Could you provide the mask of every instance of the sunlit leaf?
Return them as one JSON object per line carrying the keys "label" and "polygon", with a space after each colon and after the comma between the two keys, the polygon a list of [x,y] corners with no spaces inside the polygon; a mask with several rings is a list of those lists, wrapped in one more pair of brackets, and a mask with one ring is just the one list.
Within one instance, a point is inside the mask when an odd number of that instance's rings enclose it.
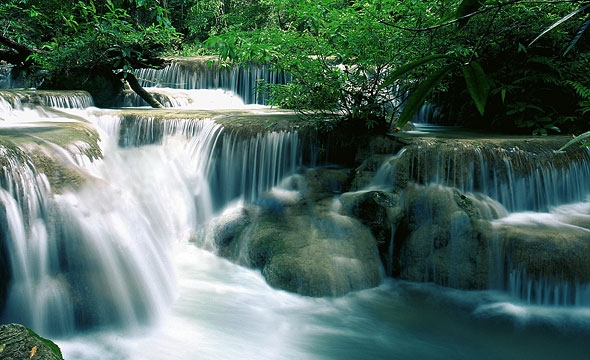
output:
{"label": "sunlit leaf", "polygon": [[31,359],[36,354],[37,350],[37,346],[35,346],[31,349],[29,358]]}
{"label": "sunlit leaf", "polygon": [[568,47],[564,53],[564,56],[574,47],[579,40],[590,25],[590,15],[588,15],[585,20],[579,28],[576,34],[568,46]]}
{"label": "sunlit leaf", "polygon": [[534,39],[534,40],[530,42],[528,46],[530,46],[547,33],[566,21],[581,12],[590,7],[590,4],[583,6],[561,18],[546,29]]}
{"label": "sunlit leaf", "polygon": [[565,149],[574,144],[576,144],[584,141],[588,139],[590,139],[590,131],[588,131],[576,137],[568,142],[557,151],[561,151]]}

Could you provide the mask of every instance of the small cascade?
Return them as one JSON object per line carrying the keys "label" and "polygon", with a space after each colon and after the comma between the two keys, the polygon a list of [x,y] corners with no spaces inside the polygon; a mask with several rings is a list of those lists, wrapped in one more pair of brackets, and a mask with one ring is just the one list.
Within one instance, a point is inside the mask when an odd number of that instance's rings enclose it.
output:
{"label": "small cascade", "polygon": [[[87,121],[78,117],[61,118],[50,112],[50,116],[38,105],[18,110],[13,107],[15,100],[10,107],[11,117],[28,120],[31,125],[7,124],[0,131],[0,263],[8,265],[0,271],[0,278],[5,280],[0,287],[1,302],[5,302],[0,318],[5,322],[20,322],[47,336],[72,333],[86,328],[113,327],[129,328],[155,320],[171,299],[174,283],[170,280],[173,275],[168,253],[173,241],[188,238],[195,227],[195,201],[187,189],[188,178],[180,175],[178,165],[187,162],[169,163],[171,157],[161,149],[146,155],[142,149],[131,149],[121,154],[117,145],[118,130],[114,129],[115,139],[109,137],[109,132],[102,134],[102,151],[87,142],[97,140]],[[138,179],[128,180],[128,173],[138,174]],[[108,155],[105,160],[99,160],[103,151]]]}
{"label": "small cascade", "polygon": [[590,247],[590,203],[582,202],[559,206],[546,213],[521,212],[508,214],[504,217],[493,221],[488,243],[490,288],[504,290],[514,298],[531,305],[558,306],[590,306],[590,268],[586,265]]}
{"label": "small cascade", "polygon": [[[147,88],[147,91],[153,95],[165,108],[176,108],[206,110],[221,110],[261,108],[263,106],[254,104],[248,105],[244,104],[243,100],[239,96],[232,92],[221,89],[195,89],[191,90],[162,88]],[[145,107],[149,105],[134,92],[125,91],[121,107]]]}
{"label": "small cascade", "polygon": [[287,84],[291,78],[283,72],[272,69],[270,65],[257,65],[237,66],[229,68],[222,68],[211,58],[190,58],[173,60],[171,64],[162,70],[148,69],[141,69],[136,71],[136,75],[143,87],[171,88],[180,89],[221,89],[230,91],[240,96],[245,104],[266,104],[269,95],[258,91],[258,87],[261,83],[278,84]]}
{"label": "small cascade", "polygon": [[525,268],[520,269],[515,269],[510,272],[508,279],[508,291],[511,296],[521,299],[528,304],[551,306],[590,306],[590,284],[586,284],[565,280],[552,276],[529,276]]}
{"label": "small cascade", "polygon": [[11,89],[20,88],[24,87],[24,82],[22,78],[22,74],[12,65],[6,65],[0,64],[0,89]]}
{"label": "small cascade", "polygon": [[3,148],[2,153],[8,156],[5,162],[1,179],[0,198],[0,207],[2,218],[1,238],[9,256],[11,283],[9,288],[4,320],[17,321],[31,325],[46,333],[56,333],[72,331],[74,326],[73,304],[69,295],[70,288],[59,272],[59,248],[57,243],[50,241],[50,230],[45,222],[51,210],[48,201],[49,184],[46,177],[38,173],[30,162],[20,163]]}
{"label": "small cascade", "polygon": [[382,168],[376,181],[388,181],[390,185],[395,184],[394,173],[400,173],[410,181],[422,184],[441,184],[457,188],[464,193],[482,193],[497,201],[510,211],[545,211],[551,207],[567,203],[583,201],[590,192],[590,150],[586,150],[554,153],[567,139],[549,141],[545,144],[540,140],[535,141],[525,140],[452,140],[428,138],[421,138],[405,148],[402,154],[391,158]]}
{"label": "small cascade", "polygon": [[240,197],[246,201],[254,201],[260,193],[278,185],[283,178],[293,173],[302,164],[299,137],[296,131],[279,131],[244,135],[238,131],[228,131],[212,120],[190,119],[172,119],[162,120],[149,117],[134,116],[122,119],[119,144],[125,147],[165,143],[170,136],[182,136],[189,139],[193,162],[189,165],[194,169],[198,168],[203,170],[208,179],[215,209],[219,209],[231,201]]}
{"label": "small cascade", "polygon": [[439,124],[441,116],[441,111],[440,107],[429,102],[426,102],[419,108],[416,114],[411,121],[412,123],[425,124]]}
{"label": "small cascade", "polygon": [[[192,99],[186,95],[186,97],[179,91],[173,95],[160,91],[161,89],[153,89],[148,88],[147,91],[159,102],[166,108],[183,107],[188,107],[192,103]],[[120,107],[141,107],[148,106],[150,105],[146,102],[135,92],[127,90],[123,92],[122,104],[121,102]]]}
{"label": "small cascade", "polygon": [[14,110],[22,110],[24,105],[42,105],[54,108],[71,109],[84,109],[93,106],[93,101],[91,95],[84,91],[48,91],[26,90],[0,90],[0,112],[3,113]]}

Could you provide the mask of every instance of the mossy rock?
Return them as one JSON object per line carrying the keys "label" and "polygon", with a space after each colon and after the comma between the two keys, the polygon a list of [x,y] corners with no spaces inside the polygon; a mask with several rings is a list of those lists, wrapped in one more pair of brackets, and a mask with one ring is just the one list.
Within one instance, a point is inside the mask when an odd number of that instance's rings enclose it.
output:
{"label": "mossy rock", "polygon": [[54,360],[63,360],[62,354],[58,346],[50,340],[43,338],[30,329],[18,324],[9,324],[5,325],[0,325],[0,358],[7,360],[27,360],[31,359]]}
{"label": "mossy rock", "polygon": [[102,152],[98,144],[100,135],[88,124],[79,122],[41,122],[32,127],[17,127],[0,129],[0,148],[4,154],[0,161],[0,165],[10,168],[14,166],[28,166],[46,175],[54,192],[60,193],[66,188],[77,188],[83,183],[87,176],[81,169],[56,148],[65,150],[73,158],[84,156],[91,160],[102,159]]}
{"label": "mossy rock", "polygon": [[426,187],[420,186],[409,186],[401,196],[405,215],[395,233],[396,256],[394,260],[397,264],[399,278],[406,280],[424,282],[434,282],[441,285],[464,289],[486,289],[489,283],[488,248],[487,238],[483,235],[490,232],[490,223],[482,218],[482,214],[476,206],[477,202],[461,195],[456,189],[435,185]]}
{"label": "mossy rock", "polygon": [[248,252],[250,264],[261,269],[263,275],[271,286],[307,296],[342,296],[349,292],[377,286],[380,282],[382,268],[374,239],[367,228],[355,219],[334,214],[325,214],[324,216],[288,215],[278,218],[274,216],[262,215],[253,226],[249,233]]}
{"label": "mossy rock", "polygon": [[550,276],[564,280],[586,283],[590,282],[590,238],[588,230],[575,226],[570,226],[566,224],[553,224],[535,223],[514,225],[504,223],[500,220],[494,228],[493,241],[498,241],[498,247],[503,250],[501,256],[511,263],[512,268],[525,268],[529,277]]}

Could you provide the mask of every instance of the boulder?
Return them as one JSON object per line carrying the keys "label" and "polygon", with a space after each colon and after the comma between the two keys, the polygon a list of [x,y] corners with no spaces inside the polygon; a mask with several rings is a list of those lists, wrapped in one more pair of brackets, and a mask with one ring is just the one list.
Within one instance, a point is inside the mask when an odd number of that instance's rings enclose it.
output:
{"label": "boulder", "polygon": [[488,221],[481,219],[481,213],[476,205],[477,201],[459,193],[456,189],[433,185],[431,186],[409,186],[402,195],[404,210],[404,217],[396,231],[395,238],[394,274],[405,280],[416,281],[434,282],[441,285],[464,289],[483,289],[488,287],[488,247],[486,239],[483,234],[489,232],[490,226]]}
{"label": "boulder", "polygon": [[8,324],[6,325],[0,325],[0,358],[6,360],[26,360],[33,359],[48,360],[64,360],[59,348],[56,344],[49,340],[43,338],[24,326],[17,324]]}
{"label": "boulder", "polygon": [[590,230],[564,223],[548,222],[533,222],[513,224],[500,220],[494,224],[493,241],[497,241],[497,248],[500,253],[495,256],[503,262],[507,262],[509,269],[525,268],[530,277],[549,276],[563,280],[584,283],[590,282]]}
{"label": "boulder", "polygon": [[237,207],[224,211],[222,215],[217,218],[213,227],[213,237],[216,248],[217,247],[219,255],[230,258],[235,249],[235,245],[240,235],[251,222],[250,216],[244,207]]}
{"label": "boulder", "polygon": [[373,287],[381,283],[382,269],[376,242],[369,229],[356,219],[337,213],[333,195],[343,188],[348,174],[346,170],[324,168],[306,172],[303,176],[295,176],[284,181],[283,188],[276,188],[262,195],[255,205],[249,205],[245,208],[233,210],[217,219],[214,226],[214,238],[220,255],[247,266],[259,268],[267,281],[273,287],[309,296],[340,296],[352,291]]}
{"label": "boulder", "polygon": [[360,220],[366,226],[368,226],[376,240],[383,263],[388,264],[392,262],[390,251],[390,247],[392,239],[392,230],[396,229],[403,216],[402,210],[399,205],[399,197],[396,193],[372,190],[368,191],[349,192],[344,194],[340,197],[343,213]]}
{"label": "boulder", "polygon": [[249,265],[260,268],[264,277],[271,286],[304,295],[313,296],[340,296],[352,291],[373,287],[379,284],[381,280],[382,269],[375,241],[368,229],[355,219],[334,213],[315,214],[281,215],[262,213],[253,224],[248,234],[248,257]]}
{"label": "boulder", "polygon": [[315,201],[326,198],[329,198],[342,193],[348,190],[351,178],[351,170],[344,168],[321,167],[306,170],[304,174],[304,180],[303,195],[306,200],[311,201]]}

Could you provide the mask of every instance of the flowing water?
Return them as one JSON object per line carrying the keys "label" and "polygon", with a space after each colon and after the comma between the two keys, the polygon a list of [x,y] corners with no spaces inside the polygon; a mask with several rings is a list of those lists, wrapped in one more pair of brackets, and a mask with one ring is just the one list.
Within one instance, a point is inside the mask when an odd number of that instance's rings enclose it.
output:
{"label": "flowing water", "polygon": [[[13,136],[16,128],[38,140],[41,128],[79,122],[99,132],[102,159],[92,158],[84,144],[76,143],[79,149],[46,139],[40,142],[45,153],[81,173],[85,179],[79,187],[58,189],[27,154],[1,144],[3,170],[0,191],[0,234],[7,245],[12,278],[2,322],[18,321],[57,341],[67,359],[521,359],[589,358],[590,313],[587,285],[559,281],[550,277],[531,277],[521,268],[503,276],[508,283],[486,291],[464,291],[388,279],[377,288],[360,291],[338,298],[308,298],[270,288],[259,271],[241,267],[200,247],[208,225],[220,211],[239,202],[250,202],[295,172],[301,164],[301,144],[295,132],[272,132],[246,137],[227,131],[211,120],[171,121],[147,138],[136,129],[122,130],[120,115],[88,107],[90,103],[62,99],[42,100],[35,105],[0,97],[0,138]],[[512,212],[496,221],[496,226],[534,223],[536,215],[563,222],[571,216],[590,216],[583,181],[589,178],[585,160],[564,169],[542,170],[522,178],[513,177],[506,193],[538,181],[551,184],[546,196],[520,204],[517,195],[494,196],[494,185],[465,185],[467,189],[495,199]],[[378,174],[377,181],[393,183],[395,162]],[[460,178],[436,170],[427,178],[451,183]],[[418,155],[406,151],[393,157],[418,162]],[[551,195],[573,185],[579,186],[571,194]],[[138,128],[155,129],[154,120],[147,119]],[[519,209],[526,209],[535,216],[523,216]]]}

